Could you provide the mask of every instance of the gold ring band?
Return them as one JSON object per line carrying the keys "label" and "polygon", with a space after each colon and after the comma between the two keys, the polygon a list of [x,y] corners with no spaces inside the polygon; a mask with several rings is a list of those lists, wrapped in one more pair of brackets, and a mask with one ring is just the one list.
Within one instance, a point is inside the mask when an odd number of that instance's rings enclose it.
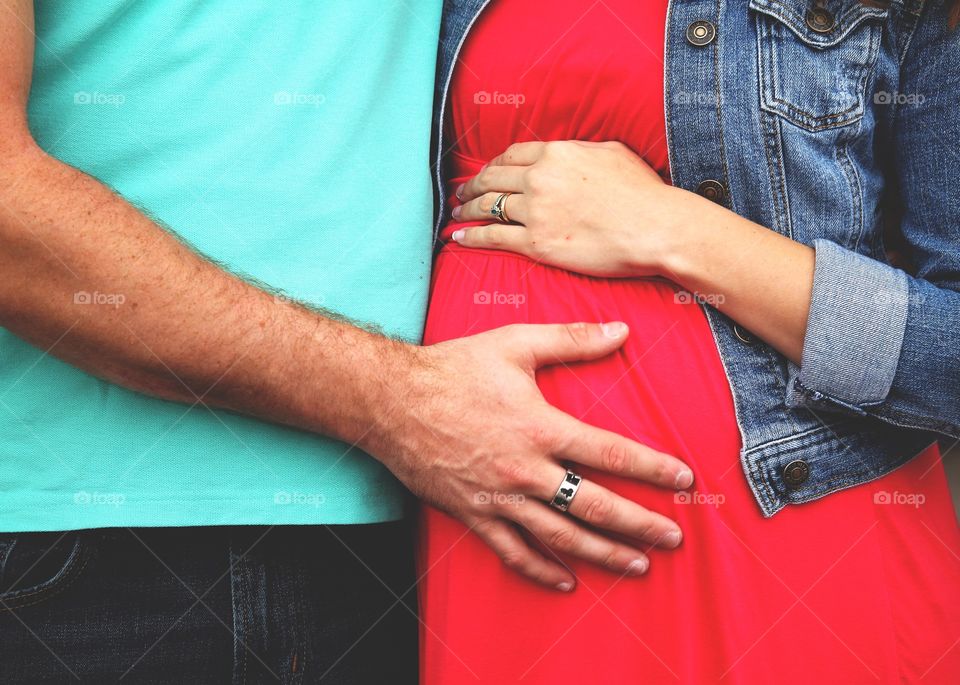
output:
{"label": "gold ring band", "polygon": [[500,223],[510,223],[506,210],[506,200],[512,193],[506,192],[508,193],[501,193],[496,199],[491,208],[490,212]]}

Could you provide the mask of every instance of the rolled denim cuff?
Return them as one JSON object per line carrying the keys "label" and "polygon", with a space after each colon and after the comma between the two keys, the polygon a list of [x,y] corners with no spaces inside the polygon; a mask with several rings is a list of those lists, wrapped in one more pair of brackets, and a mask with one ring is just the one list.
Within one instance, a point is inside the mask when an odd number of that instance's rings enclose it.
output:
{"label": "rolled denim cuff", "polygon": [[820,405],[826,399],[838,409],[858,410],[881,403],[887,398],[895,377],[907,322],[909,298],[908,276],[902,271],[844,248],[828,240],[816,240],[814,244],[816,255],[812,299],[803,348],[801,367],[792,374],[787,393],[787,406]]}

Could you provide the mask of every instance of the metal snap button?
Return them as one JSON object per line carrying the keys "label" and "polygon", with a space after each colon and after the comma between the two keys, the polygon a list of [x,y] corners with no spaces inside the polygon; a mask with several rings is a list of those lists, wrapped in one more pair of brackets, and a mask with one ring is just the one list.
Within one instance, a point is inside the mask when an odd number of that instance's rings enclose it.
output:
{"label": "metal snap button", "polygon": [[753,345],[756,339],[753,335],[738,325],[734,325],[733,330],[735,335],[739,340],[745,344],[749,345]]}
{"label": "metal snap button", "polygon": [[689,43],[695,46],[700,47],[708,45],[715,39],[717,32],[715,25],[709,21],[703,20],[699,20],[692,23],[687,29],[686,34],[686,38]]}
{"label": "metal snap button", "polygon": [[806,24],[812,30],[818,33],[830,33],[836,26],[836,21],[833,13],[823,7],[813,7],[808,10],[806,14]]}
{"label": "metal snap button", "polygon": [[791,487],[796,487],[802,484],[808,479],[810,471],[808,463],[803,460],[794,460],[787,464],[783,470],[783,478],[787,485]]}
{"label": "metal snap button", "polygon": [[726,190],[723,184],[715,180],[709,179],[700,183],[696,190],[697,193],[710,200],[718,203],[722,203],[726,196]]}

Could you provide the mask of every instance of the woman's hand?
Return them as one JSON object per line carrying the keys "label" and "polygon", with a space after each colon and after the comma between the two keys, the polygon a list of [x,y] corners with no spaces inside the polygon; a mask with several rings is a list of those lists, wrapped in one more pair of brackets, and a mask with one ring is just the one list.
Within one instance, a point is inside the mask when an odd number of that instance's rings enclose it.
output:
{"label": "woman's hand", "polygon": [[467,247],[502,249],[522,254],[540,262],[584,274],[607,277],[663,276],[701,297],[799,365],[810,307],[815,258],[813,249],[747,219],[692,192],[667,185],[647,164],[622,144],[565,141],[514,144],[457,192],[463,204],[454,210],[454,218],[461,221],[491,221],[490,209],[500,193],[512,193],[505,202],[507,216],[516,225],[494,224],[458,229],[452,238]]}
{"label": "woman's hand", "polygon": [[660,275],[669,239],[677,226],[700,207],[714,204],[694,194],[671,187],[638,156],[620,142],[559,141],[516,143],[460,188],[458,195],[462,203],[452,213],[458,221],[491,221],[491,207],[501,193],[512,193],[505,201],[506,215],[514,225],[496,223],[457,230],[452,237],[463,246],[508,250],[557,267],[596,276],[617,277]]}

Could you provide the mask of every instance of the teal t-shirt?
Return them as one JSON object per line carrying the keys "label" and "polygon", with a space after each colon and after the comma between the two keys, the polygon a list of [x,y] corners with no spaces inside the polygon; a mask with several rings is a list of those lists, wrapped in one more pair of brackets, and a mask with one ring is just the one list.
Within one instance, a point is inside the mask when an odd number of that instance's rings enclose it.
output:
{"label": "teal t-shirt", "polygon": [[[441,3],[437,0],[284,0],[140,0],[61,0],[36,3],[36,51],[29,115],[33,135],[48,153],[97,178],[217,262],[299,299],[378,326],[391,335],[419,342],[425,313],[431,252],[432,193],[429,170],[431,111]],[[0,530],[7,532],[117,526],[355,523],[393,520],[403,516],[408,496],[391,474],[371,457],[333,440],[230,413],[154,399],[97,379],[0,329]],[[116,305],[115,293],[80,293],[77,306]]]}

